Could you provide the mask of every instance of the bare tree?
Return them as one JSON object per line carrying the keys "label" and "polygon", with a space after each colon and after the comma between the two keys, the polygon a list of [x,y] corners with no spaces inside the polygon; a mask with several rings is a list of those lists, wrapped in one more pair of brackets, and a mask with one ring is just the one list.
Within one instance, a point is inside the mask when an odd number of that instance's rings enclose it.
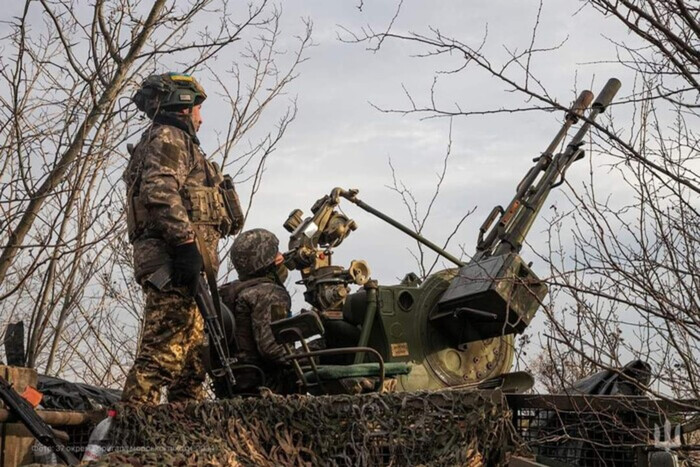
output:
{"label": "bare tree", "polygon": [[8,321],[23,320],[28,324],[27,364],[50,374],[77,375],[97,384],[118,384],[135,348],[142,297],[132,279],[130,247],[126,241],[121,175],[127,161],[126,141],[133,138],[148,124],[128,101],[136,88],[147,75],[172,69],[196,73],[209,92],[208,109],[216,109],[217,97],[224,96],[230,108],[217,110],[231,114],[231,123],[212,148],[214,159],[237,174],[242,186],[254,186],[244,198],[249,204],[260,184],[265,163],[296,114],[294,99],[282,104],[281,113],[273,130],[252,132],[270,110],[296,76],[310,44],[311,24],[305,21],[296,42],[281,36],[279,25],[281,10],[266,1],[242,5],[224,0],[198,0],[186,3],[158,0],[149,5],[129,0],[85,2],[26,0],[21,15],[13,20],[11,33],[0,40],[4,51],[0,64],[0,78],[5,84],[0,92],[0,174],[0,230],[6,233],[0,259],[0,330]]}
{"label": "bare tree", "polygon": [[[421,212],[421,203],[414,193],[415,192],[401,180],[390,158],[388,162],[392,179],[392,184],[387,186],[390,190],[399,196],[408,214],[411,226],[416,233],[421,234],[431,218],[431,214],[438,198],[444,181],[448,171],[450,157],[452,153],[452,122],[450,122],[447,147],[441,165],[440,171],[436,173],[436,181],[434,189],[427,202],[423,212]],[[434,271],[442,257],[432,252],[428,252],[423,244],[416,241],[415,251],[408,249],[417,264],[420,279],[424,280]],[[463,215],[445,237],[442,248],[446,249],[459,231],[466,219],[474,212],[475,208],[472,208]],[[464,248],[461,247],[460,259],[464,254]]]}

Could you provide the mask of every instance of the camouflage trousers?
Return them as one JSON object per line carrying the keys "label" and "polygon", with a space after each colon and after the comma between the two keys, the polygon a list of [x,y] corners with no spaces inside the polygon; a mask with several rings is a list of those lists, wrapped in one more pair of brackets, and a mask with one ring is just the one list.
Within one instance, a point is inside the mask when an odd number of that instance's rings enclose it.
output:
{"label": "camouflage trousers", "polygon": [[146,299],[142,338],[135,362],[127,377],[122,397],[125,402],[141,404],[160,404],[161,389],[166,388],[168,402],[175,402],[193,399],[198,400],[204,397],[203,386],[205,372],[202,361],[202,352],[204,344],[204,327],[203,320],[192,297],[185,297],[175,292],[165,293],[148,286],[145,287]]}

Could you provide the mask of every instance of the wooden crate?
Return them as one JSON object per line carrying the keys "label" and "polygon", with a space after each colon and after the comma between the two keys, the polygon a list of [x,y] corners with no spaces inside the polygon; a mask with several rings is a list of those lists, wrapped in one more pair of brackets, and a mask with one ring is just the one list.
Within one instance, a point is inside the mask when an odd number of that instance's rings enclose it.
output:
{"label": "wooden crate", "polygon": [[[34,438],[22,423],[0,423],[0,467],[13,467],[26,464],[33,462],[32,451],[32,446],[34,442]],[[28,368],[12,367],[0,365],[0,375],[12,384],[15,390],[21,394],[27,386],[37,387],[37,374],[35,370]],[[0,407],[4,407],[4,403],[0,402]]]}

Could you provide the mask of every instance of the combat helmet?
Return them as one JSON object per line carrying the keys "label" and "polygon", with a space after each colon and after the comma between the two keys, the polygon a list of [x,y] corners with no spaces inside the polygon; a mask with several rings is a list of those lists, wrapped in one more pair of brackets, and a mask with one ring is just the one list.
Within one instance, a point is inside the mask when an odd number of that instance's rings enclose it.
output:
{"label": "combat helmet", "polygon": [[144,112],[152,119],[160,110],[176,110],[201,104],[207,97],[205,91],[195,78],[187,74],[166,73],[152,75],[146,78],[132,99],[139,110]]}
{"label": "combat helmet", "polygon": [[239,234],[234,241],[231,250],[231,259],[234,267],[240,277],[252,277],[274,264],[276,256],[279,251],[279,239],[271,232],[261,228],[246,231]]}

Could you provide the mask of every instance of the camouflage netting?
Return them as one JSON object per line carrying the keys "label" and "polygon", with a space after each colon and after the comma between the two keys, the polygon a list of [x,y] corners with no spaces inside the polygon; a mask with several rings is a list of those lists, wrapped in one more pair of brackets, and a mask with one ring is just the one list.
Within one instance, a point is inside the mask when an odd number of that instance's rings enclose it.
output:
{"label": "camouflage netting", "polygon": [[513,432],[510,413],[500,392],[453,390],[350,396],[296,396],[284,397],[269,395],[260,398],[238,399],[195,404],[179,404],[137,408],[124,407],[118,412],[114,434],[116,450],[94,465],[254,465],[258,466],[351,465],[503,465]]}

